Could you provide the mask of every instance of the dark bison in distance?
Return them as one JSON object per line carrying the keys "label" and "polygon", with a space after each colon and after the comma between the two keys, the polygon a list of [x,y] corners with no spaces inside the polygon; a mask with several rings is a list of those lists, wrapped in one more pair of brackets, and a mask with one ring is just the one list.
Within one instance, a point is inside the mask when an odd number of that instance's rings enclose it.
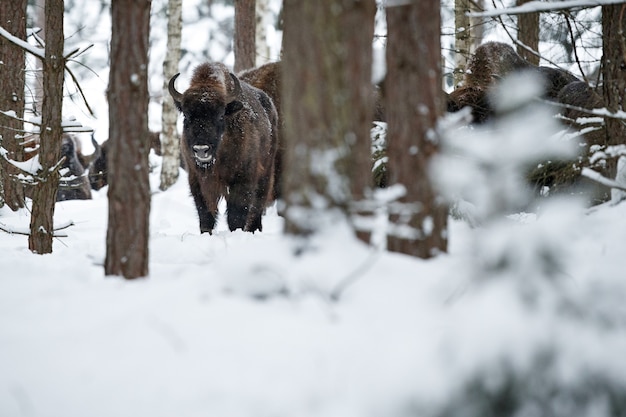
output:
{"label": "dark bison in distance", "polygon": [[[543,84],[539,99],[547,100],[557,104],[554,108],[555,115],[559,112],[564,126],[579,132],[578,145],[581,152],[579,157],[573,160],[561,161],[541,161],[527,173],[526,177],[533,189],[542,195],[561,193],[586,195],[593,204],[605,201],[609,194],[603,189],[581,177],[580,172],[583,167],[589,166],[594,145],[606,146],[606,131],[602,122],[596,119],[589,123],[589,113],[581,109],[597,109],[603,106],[603,100],[591,87],[567,71],[557,68],[532,65],[519,56],[510,45],[498,42],[487,42],[478,47],[468,63],[463,84],[448,95],[448,111],[458,111],[465,107],[470,107],[474,123],[478,124],[488,122],[498,117],[498,109],[494,108],[491,98],[492,91],[497,88],[503,78],[510,74],[521,72],[536,74]],[[558,103],[564,106],[559,108]]]}
{"label": "dark bison in distance", "polygon": [[574,75],[562,69],[541,66],[537,67],[527,62],[508,44],[499,42],[486,42],[478,47],[475,52],[470,58],[467,66],[463,84],[447,96],[447,110],[452,112],[457,111],[465,107],[471,107],[474,123],[483,123],[494,117],[495,111],[490,99],[491,92],[498,84],[500,80],[510,74],[522,71],[536,74],[543,82],[543,93],[541,98],[557,102],[560,90],[570,83],[579,81]]}
{"label": "dark bison in distance", "polygon": [[[80,139],[72,134],[64,133],[62,137],[60,156],[59,184],[56,197],[56,201],[76,200],[84,200],[92,198],[89,182],[87,175],[86,168],[89,163],[90,157],[82,153],[82,148]],[[40,139],[39,135],[35,134],[23,142],[24,150],[24,162],[37,156],[40,146]],[[31,185],[27,185],[25,191],[27,197],[32,198],[33,193]]]}
{"label": "dark bison in distance", "polygon": [[80,143],[78,139],[65,133],[62,138],[61,153],[63,160],[61,167],[61,176],[57,193],[56,200],[60,201],[81,199],[83,200],[92,198],[91,193],[91,189],[85,168],[87,162],[81,151]]}
{"label": "dark bison in distance", "polygon": [[179,111],[183,114],[184,120],[181,142],[181,153],[188,172],[189,186],[198,212],[200,231],[212,233],[218,213],[218,203],[221,197],[225,197],[227,208],[227,222],[230,230],[241,229],[252,232],[262,229],[261,218],[272,193],[274,177],[274,162],[277,149],[276,137],[278,118],[274,104],[266,93],[240,80],[221,63],[204,63],[195,69],[188,89],[183,94],[177,91],[174,85],[179,73],[169,80],[169,91]]}
{"label": "dark bison in distance", "polygon": [[[99,190],[108,185],[108,168],[107,157],[109,145],[108,139],[104,141],[101,145],[92,137],[92,143],[95,149],[92,159],[88,166],[89,168],[89,180],[92,189]],[[161,154],[160,132],[154,132],[150,131],[148,137],[150,147],[155,153],[155,154],[160,156]]]}

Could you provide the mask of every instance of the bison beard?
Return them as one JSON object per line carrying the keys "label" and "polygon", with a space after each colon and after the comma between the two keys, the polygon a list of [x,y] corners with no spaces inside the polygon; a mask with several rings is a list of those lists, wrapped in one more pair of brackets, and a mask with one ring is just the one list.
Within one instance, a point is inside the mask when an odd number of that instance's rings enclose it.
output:
{"label": "bison beard", "polygon": [[262,229],[261,217],[272,193],[275,157],[277,149],[276,137],[278,117],[272,100],[262,91],[240,80],[221,63],[205,63],[195,69],[189,88],[183,94],[176,91],[174,84],[178,74],[170,80],[169,91],[178,109],[184,116],[183,134],[181,140],[181,153],[187,169],[190,188],[198,214],[201,233],[214,231],[220,198],[225,197],[227,205],[227,223],[231,231],[238,229],[253,232]]}

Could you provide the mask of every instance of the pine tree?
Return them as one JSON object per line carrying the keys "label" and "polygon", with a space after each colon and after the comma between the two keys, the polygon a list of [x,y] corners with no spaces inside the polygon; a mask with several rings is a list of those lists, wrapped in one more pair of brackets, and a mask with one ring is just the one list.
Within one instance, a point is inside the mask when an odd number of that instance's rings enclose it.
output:
{"label": "pine tree", "polygon": [[148,252],[150,196],[148,157],[149,149],[148,108],[149,97],[147,78],[150,13],[151,1],[113,0],[111,6],[112,21],[111,62],[108,91],[109,111],[109,140],[110,148],[107,154],[109,188],[108,193],[109,207],[105,275],[119,275],[129,278],[148,276]]}

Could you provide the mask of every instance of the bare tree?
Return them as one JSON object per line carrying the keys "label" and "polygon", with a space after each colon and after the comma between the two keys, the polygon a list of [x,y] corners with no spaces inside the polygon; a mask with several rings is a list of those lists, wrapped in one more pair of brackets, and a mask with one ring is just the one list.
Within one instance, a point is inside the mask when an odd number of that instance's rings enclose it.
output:
{"label": "bare tree", "polygon": [[168,0],[168,32],[166,56],[163,65],[163,73],[164,77],[163,90],[161,142],[162,160],[160,182],[160,190],[166,190],[174,184],[177,180],[179,175],[180,159],[180,151],[179,138],[177,130],[177,125],[178,113],[173,102],[170,98],[168,87],[169,79],[177,73],[181,54],[180,52],[181,42],[182,20],[182,0]]}
{"label": "bare tree", "polygon": [[120,275],[130,279],[148,275],[148,251],[150,196],[148,159],[149,147],[148,112],[149,97],[147,79],[150,14],[151,1],[113,0],[111,6],[112,21],[111,62],[108,91],[109,111],[109,134],[110,148],[107,154],[109,188],[108,192],[109,206],[105,275]]}
{"label": "bare tree", "polygon": [[256,9],[255,0],[235,0],[235,27],[234,50],[235,57],[234,70],[238,72],[255,66],[256,50],[256,44],[255,40],[256,32]]}
{"label": "bare tree", "polygon": [[285,128],[285,158],[283,181],[286,206],[286,232],[293,235],[306,236],[315,232],[337,218],[347,218],[352,202],[362,199],[371,183],[370,132],[373,108],[371,78],[373,33],[374,29],[375,1],[327,0],[312,2],[285,0],[284,5],[284,43],[282,105]]}
{"label": "bare tree", "polygon": [[429,162],[438,149],[437,119],[443,114],[443,101],[441,85],[440,4],[435,1],[413,0],[408,4],[386,8],[388,31],[386,101],[388,125],[387,135],[390,184],[401,184],[407,190],[392,218],[392,230],[387,242],[389,250],[426,258],[447,250],[447,209],[440,200],[429,179]]}
{"label": "bare tree", "polygon": [[269,6],[269,0],[256,0],[256,58],[255,62],[257,67],[271,61],[270,50],[267,37],[267,28],[268,18],[271,13]]}
{"label": "bare tree", "polygon": [[54,234],[53,218],[58,187],[62,136],[63,132],[62,119],[63,85],[64,78],[65,60],[63,53],[64,41],[63,28],[64,0],[46,0],[45,7],[45,19],[46,27],[55,27],[47,35],[43,65],[43,87],[42,120],[40,134],[39,160],[41,168],[37,175],[38,183],[34,188],[29,240],[29,249],[35,253],[44,254],[52,252],[53,232]]}
{"label": "bare tree", "polygon": [[471,5],[471,0],[455,0],[455,67],[453,71],[454,85],[456,87],[463,81],[465,69],[467,65],[468,58],[471,52],[471,39],[470,30],[471,30],[469,13]]}
{"label": "bare tree", "polygon": [[[0,86],[0,110],[14,112],[15,117],[3,117],[0,121],[0,137],[2,141],[2,145],[8,152],[8,158],[18,161],[23,160],[23,147],[21,143],[23,139],[24,123],[19,119],[23,119],[25,106],[24,90],[25,86],[25,54],[23,49],[0,36]],[[5,158],[0,158],[0,207],[5,203],[14,211],[24,206],[24,188],[13,176],[17,173],[14,167],[6,163]],[[23,40],[26,38],[26,16],[27,0],[17,0],[13,1],[0,1],[0,25],[12,35]]]}
{"label": "bare tree", "polygon": [[[470,24],[472,41],[471,46],[470,52],[473,53],[476,48],[481,44],[484,34],[484,21],[482,17],[470,17]],[[472,0],[470,4],[470,9],[472,13],[476,13],[480,12],[484,10],[484,4],[485,0]]]}
{"label": "bare tree", "polygon": [[[530,63],[534,65],[539,65],[540,59],[538,54],[539,48],[539,19],[540,15],[537,11],[532,13],[526,13],[518,15],[518,38],[517,51],[520,56],[524,58]],[[515,5],[520,6],[532,0],[517,0]]]}

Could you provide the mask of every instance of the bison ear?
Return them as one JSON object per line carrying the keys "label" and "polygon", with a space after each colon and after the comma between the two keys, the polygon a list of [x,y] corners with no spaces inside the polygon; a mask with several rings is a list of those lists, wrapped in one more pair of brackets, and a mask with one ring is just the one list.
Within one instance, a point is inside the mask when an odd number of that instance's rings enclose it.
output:
{"label": "bison ear", "polygon": [[227,116],[235,114],[241,110],[243,109],[243,104],[241,101],[235,100],[226,105],[225,114]]}

